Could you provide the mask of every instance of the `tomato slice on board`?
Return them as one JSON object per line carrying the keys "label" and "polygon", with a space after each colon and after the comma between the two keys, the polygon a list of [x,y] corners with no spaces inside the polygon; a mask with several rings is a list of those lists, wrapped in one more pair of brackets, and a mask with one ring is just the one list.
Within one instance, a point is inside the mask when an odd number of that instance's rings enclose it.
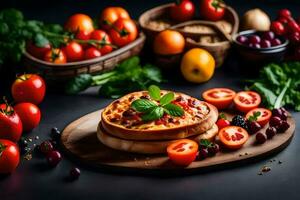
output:
{"label": "tomato slice on board", "polygon": [[261,126],[265,126],[269,121],[272,115],[272,112],[270,110],[263,108],[257,108],[250,110],[246,115],[246,119],[249,119],[249,117],[254,115],[255,112],[259,112],[260,114],[257,118],[257,124],[258,122]]}
{"label": "tomato slice on board", "polygon": [[198,149],[198,145],[195,141],[187,139],[182,139],[173,143],[167,147],[167,152],[170,160],[176,164],[179,165],[183,166],[187,166],[195,160],[197,155]]}
{"label": "tomato slice on board", "polygon": [[261,102],[261,98],[259,94],[255,92],[251,91],[243,91],[238,93],[237,93],[235,97],[234,98],[234,102],[237,109],[238,110],[245,113],[253,109],[258,107]]}
{"label": "tomato slice on board", "polygon": [[232,149],[238,149],[242,147],[246,142],[248,140],[249,136],[246,130],[240,127],[236,126],[227,126],[219,131],[219,135],[218,135],[220,140],[227,148]]}
{"label": "tomato slice on board", "polygon": [[219,109],[224,109],[230,106],[236,94],[237,93],[232,90],[227,88],[213,88],[206,91],[202,94],[202,96],[204,99],[206,101],[217,107]]}

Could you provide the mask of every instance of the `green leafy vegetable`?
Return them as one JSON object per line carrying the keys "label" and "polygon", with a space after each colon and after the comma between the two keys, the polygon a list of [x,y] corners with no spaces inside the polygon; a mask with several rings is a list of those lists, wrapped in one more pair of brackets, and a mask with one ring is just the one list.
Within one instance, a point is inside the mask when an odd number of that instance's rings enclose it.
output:
{"label": "green leafy vegetable", "polygon": [[258,117],[262,114],[259,112],[254,112],[253,115],[251,115],[248,119],[249,122],[257,121]]}
{"label": "green leafy vegetable", "polygon": [[[88,75],[80,75],[74,78],[67,83],[64,91],[68,94],[76,94],[83,91],[89,87],[96,86],[101,86],[99,90],[99,94],[106,97],[117,98],[127,93],[139,90],[146,90],[150,85],[155,84],[161,83],[163,81],[160,70],[156,67],[152,65],[145,65],[148,67],[143,67],[140,65],[140,61],[139,57],[135,56],[124,61],[118,65],[116,67],[113,71],[94,76]],[[157,76],[155,77],[149,78],[150,74]],[[159,93],[159,99],[160,97],[160,91]]]}
{"label": "green leafy vegetable", "polygon": [[288,63],[276,64],[270,64],[264,67],[260,72],[259,79],[253,80],[253,84],[247,88],[258,92],[262,95],[265,106],[271,109],[276,108],[283,106],[289,106],[293,107],[296,111],[300,111],[300,79],[299,81],[300,73],[300,62],[286,62]]}
{"label": "green leafy vegetable", "polygon": [[[150,96],[153,101],[145,99],[138,99],[132,102],[131,107],[135,110],[139,112],[143,113],[142,118],[143,121],[150,121],[159,119],[163,117],[164,113],[168,114],[175,117],[179,117],[183,115],[184,115],[184,110],[179,106],[171,103],[175,98],[175,97],[174,93],[168,93],[161,97],[160,92],[160,88],[154,85],[152,85],[148,88],[148,92]],[[156,101],[157,103],[153,102]]]}

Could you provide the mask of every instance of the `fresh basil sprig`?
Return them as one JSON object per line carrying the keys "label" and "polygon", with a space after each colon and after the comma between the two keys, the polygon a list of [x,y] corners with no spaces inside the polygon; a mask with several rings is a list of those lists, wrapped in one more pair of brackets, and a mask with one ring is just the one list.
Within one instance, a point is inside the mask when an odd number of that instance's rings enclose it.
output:
{"label": "fresh basil sprig", "polygon": [[138,99],[132,102],[131,107],[135,110],[144,114],[141,117],[143,121],[151,121],[156,120],[162,118],[165,113],[175,117],[179,117],[183,115],[184,114],[184,110],[179,106],[172,103],[171,103],[175,98],[175,97],[174,93],[170,92],[166,94],[161,97],[160,88],[154,85],[151,85],[148,90],[149,94],[152,100],[145,99]]}

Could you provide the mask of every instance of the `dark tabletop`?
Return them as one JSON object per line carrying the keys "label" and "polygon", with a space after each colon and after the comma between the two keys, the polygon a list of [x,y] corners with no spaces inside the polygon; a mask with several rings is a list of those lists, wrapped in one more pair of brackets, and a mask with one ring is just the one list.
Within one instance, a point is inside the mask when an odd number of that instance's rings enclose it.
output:
{"label": "dark tabletop", "polygon": [[[127,173],[102,169],[97,170],[86,167],[72,161],[65,155],[63,160],[55,169],[49,169],[42,158],[35,157],[29,161],[23,160],[15,173],[9,176],[0,176],[0,199],[6,200],[15,199],[125,199],[229,199],[274,199],[300,199],[299,189],[300,181],[300,161],[299,157],[300,147],[299,127],[297,127],[295,135],[291,143],[286,149],[279,153],[256,162],[203,172],[194,173],[189,175],[163,176],[163,174],[142,175],[136,172]],[[103,7],[110,5],[124,5],[136,19],[143,11],[166,1],[150,0],[105,1],[101,0],[67,0],[61,1],[47,0],[41,1],[25,0],[19,1],[11,0],[0,3],[5,7],[16,7],[22,10],[28,18],[40,19],[49,22],[61,22],[74,12],[84,12],[96,17]],[[50,129],[54,126],[62,129],[70,122],[83,115],[102,108],[112,100],[97,96],[97,89],[90,89],[79,96],[69,96],[60,94],[48,93],[44,101],[40,106],[43,115],[41,123],[37,128],[27,135],[32,137],[39,135],[41,141],[49,138]],[[236,62],[236,55],[232,55],[223,67],[217,70],[212,80],[202,85],[191,85],[179,80],[164,84],[163,88],[184,92],[193,96],[200,98],[201,92],[208,88],[215,87],[228,87],[239,90],[243,87],[241,80],[246,77],[240,72],[245,66]],[[300,9],[299,1],[257,0],[231,0],[226,1],[241,13],[250,8],[259,7],[265,9],[273,16],[280,7],[287,7],[295,11]],[[66,178],[72,166],[79,166],[83,174],[78,181],[70,182]],[[272,170],[262,176],[256,175],[264,164],[271,166]],[[270,164],[269,159],[275,159],[284,162],[280,165],[276,163]],[[300,113],[292,113],[296,121],[300,120]],[[6,79],[3,83],[9,83]]]}

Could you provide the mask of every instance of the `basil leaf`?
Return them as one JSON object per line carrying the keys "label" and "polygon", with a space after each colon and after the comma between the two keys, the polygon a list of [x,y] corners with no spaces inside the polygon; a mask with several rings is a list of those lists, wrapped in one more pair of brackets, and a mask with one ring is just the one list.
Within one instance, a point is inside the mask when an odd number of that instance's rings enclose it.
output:
{"label": "basil leaf", "polygon": [[142,117],[141,117],[143,121],[151,121],[156,120],[162,118],[164,113],[164,109],[161,107],[156,107],[152,109],[151,108],[150,112],[148,112],[142,115]]}
{"label": "basil leaf", "polygon": [[166,94],[162,97],[161,96],[160,103],[162,106],[166,105],[170,103],[174,100],[175,96],[174,98],[174,93],[171,92]]}
{"label": "basil leaf", "polygon": [[34,38],[34,42],[37,47],[44,47],[49,44],[49,40],[43,35],[41,34],[37,34]]}
{"label": "basil leaf", "polygon": [[165,104],[164,108],[168,114],[172,116],[179,117],[183,115],[184,114],[184,110],[181,107],[171,103],[166,105]]}
{"label": "basil leaf", "polygon": [[159,101],[161,97],[160,92],[160,88],[154,85],[151,85],[148,90],[149,92],[150,97],[154,100],[155,100]]}
{"label": "basil leaf", "polygon": [[153,102],[149,100],[145,99],[138,99],[134,101],[133,101],[131,105],[131,107],[135,110],[139,112],[146,112],[155,107],[157,107],[157,105]]}

